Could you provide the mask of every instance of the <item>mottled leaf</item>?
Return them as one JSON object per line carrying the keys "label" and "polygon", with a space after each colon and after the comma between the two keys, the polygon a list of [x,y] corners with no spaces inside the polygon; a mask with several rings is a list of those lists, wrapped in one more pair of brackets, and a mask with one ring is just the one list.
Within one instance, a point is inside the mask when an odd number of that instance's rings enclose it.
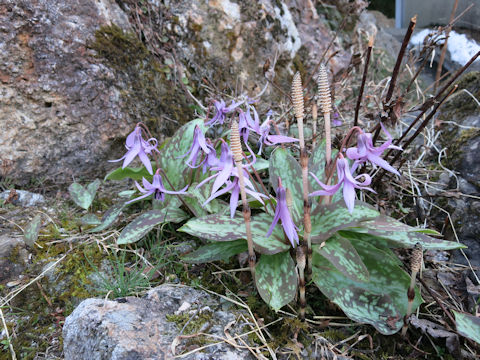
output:
{"label": "mottled leaf", "polygon": [[95,215],[91,213],[89,213],[85,215],[80,219],[81,224],[86,225],[97,225],[101,224],[101,220]]}
{"label": "mottled leaf", "polygon": [[257,157],[256,160],[256,161],[253,165],[254,169],[258,172],[269,169],[269,161],[261,157]]}
{"label": "mottled leaf", "polygon": [[271,185],[275,190],[278,186],[278,178],[280,177],[282,181],[282,187],[290,189],[294,201],[292,213],[293,220],[297,221],[303,217],[303,190],[302,173],[300,165],[294,157],[285,149],[279,147],[274,150],[270,158],[269,172]]}
{"label": "mottled leaf", "polygon": [[[104,180],[121,180],[127,178],[134,179],[132,180],[140,181],[144,176],[147,180],[151,181],[153,175],[149,174],[146,168],[142,166],[143,167],[125,167],[123,170],[122,167],[116,169],[112,171],[105,176]],[[155,172],[156,170],[154,164],[151,164]]]}
{"label": "mottled leaf", "polygon": [[237,241],[232,241],[211,243],[203,246],[196,250],[186,255],[182,256],[182,260],[189,263],[203,263],[222,260],[228,260],[232,256],[247,251],[248,248],[246,240],[235,240]]}
{"label": "mottled leaf", "polygon": [[335,235],[327,239],[324,246],[318,245],[313,245],[313,250],[327,259],[338,270],[344,275],[354,281],[364,282],[369,280],[369,273],[363,262],[355,249],[348,239],[343,238]]}
{"label": "mottled leaf", "polygon": [[69,187],[69,192],[71,197],[76,204],[84,209],[88,209],[93,201],[94,198],[100,184],[100,182],[97,178],[96,180],[88,185],[87,188],[84,187],[78,183],[72,183]]}
{"label": "mottled leaf", "polygon": [[24,231],[24,241],[26,245],[30,248],[34,248],[35,243],[38,238],[39,232],[41,225],[41,216],[42,215],[38,214],[33,219],[26,227]]}
{"label": "mottled leaf", "polygon": [[155,199],[152,199],[152,209],[156,210],[160,210],[166,208],[177,209],[181,207],[182,203],[180,199],[175,195],[167,194],[165,194],[165,200],[163,201]]}
{"label": "mottled leaf", "polygon": [[[240,239],[246,239],[246,232],[245,223],[243,217],[237,215],[235,218],[231,219],[229,215],[212,214],[204,217],[191,219],[178,230],[186,232],[191,235],[213,241],[230,241]],[[263,254],[273,254],[288,250],[291,246],[285,242],[285,237],[280,226],[276,226],[271,236],[267,239],[266,234],[273,218],[273,217],[267,214],[261,214],[251,218],[252,239],[254,243],[255,250]]]}
{"label": "mottled leaf", "polygon": [[480,317],[474,316],[470,314],[462,313],[453,310],[455,317],[457,330],[461,335],[466,337],[474,341],[480,345]]}
{"label": "mottled leaf", "polygon": [[312,243],[321,243],[327,239],[339,230],[356,226],[358,226],[361,221],[377,217],[380,213],[364,202],[357,201],[353,213],[350,213],[343,202],[338,202],[328,205],[319,205],[312,213],[312,230],[311,234],[312,238]]}
{"label": "mottled leaf", "polygon": [[129,244],[138,241],[142,238],[154,227],[159,224],[167,222],[172,222],[177,223],[182,221],[188,217],[186,213],[179,209],[166,208],[161,210],[152,210],[142,214],[135,219],[123,229],[117,241],[117,244]]}
{"label": "mottled leaf", "polygon": [[195,126],[198,125],[205,131],[206,130],[203,119],[197,119],[187,123],[177,130],[173,137],[160,152],[160,164],[166,173],[171,183],[176,189],[181,188],[187,183],[183,173],[186,170],[190,171],[190,168],[186,164],[187,156],[183,156],[188,152],[193,142],[193,137]]}
{"label": "mottled leaf", "polygon": [[[370,275],[369,281],[363,282],[354,281],[340,272],[326,259],[314,251],[313,258],[313,280],[319,288],[328,298],[339,306],[349,318],[357,322],[371,324],[381,333],[387,335],[395,333],[402,327],[404,316],[407,310],[407,292],[410,282],[410,277],[392,259],[391,249],[381,250],[366,242],[360,241],[352,242]],[[422,300],[417,288],[413,305],[413,309],[417,309]]]}
{"label": "mottled leaf", "polygon": [[387,216],[382,215],[377,218],[361,222],[358,228],[351,229],[352,231],[361,232],[365,232],[371,235],[385,239],[391,244],[391,247],[403,247],[412,248],[418,241],[424,249],[439,249],[448,250],[452,249],[465,248],[463,244],[457,242],[447,241],[431,237],[425,234],[422,229],[411,227]]}
{"label": "mottled leaf", "polygon": [[90,233],[102,231],[106,229],[111,225],[112,225],[117,218],[120,214],[125,205],[125,202],[121,202],[114,205],[109,209],[106,212],[102,218],[101,223],[97,227],[93,228],[88,231]]}
{"label": "mottled leaf", "polygon": [[274,255],[262,255],[255,268],[255,278],[256,286],[260,295],[264,301],[277,311],[285,305],[294,300],[297,288],[297,279],[295,265],[291,257],[289,252],[282,252]]}
{"label": "mottled leaf", "polygon": [[389,243],[385,239],[371,235],[367,233],[362,233],[353,231],[349,230],[342,230],[338,231],[338,235],[345,238],[349,239],[351,241],[365,241],[371,245],[379,249],[384,251],[384,254],[391,255],[390,260],[395,263],[399,266],[403,264],[394,253],[390,251]]}
{"label": "mottled leaf", "polygon": [[188,195],[183,198],[186,203],[196,212],[196,217],[201,217],[207,215],[211,213],[218,213],[220,210],[220,204],[218,200],[214,199],[208,203],[203,206],[206,200],[210,197],[212,188],[214,182],[212,181],[205,184],[199,188],[196,187],[196,183],[192,184],[187,191]]}

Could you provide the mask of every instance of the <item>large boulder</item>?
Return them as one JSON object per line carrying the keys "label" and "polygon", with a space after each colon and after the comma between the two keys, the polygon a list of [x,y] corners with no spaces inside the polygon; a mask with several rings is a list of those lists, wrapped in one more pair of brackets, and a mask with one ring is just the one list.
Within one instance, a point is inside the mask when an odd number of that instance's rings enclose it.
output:
{"label": "large boulder", "polygon": [[[449,225],[446,236],[454,240],[457,235],[458,240],[469,247],[463,250],[472,265],[476,268],[480,268],[480,219],[480,182],[479,178],[480,164],[478,153],[480,146],[480,117],[478,113],[478,105],[472,97],[480,98],[480,72],[470,72],[462,77],[457,83],[459,90],[447,101],[438,118],[441,128],[438,144],[438,148],[446,150],[447,158],[442,161],[447,167],[455,172],[456,176],[446,172],[440,176],[439,182],[449,189],[450,197],[437,199],[437,204],[449,212],[455,231]],[[465,257],[459,250],[453,253],[453,262],[467,264]],[[439,223],[444,224],[446,214],[441,211],[438,215]],[[477,272],[480,277],[480,271]]]}
{"label": "large boulder", "polygon": [[[304,76],[318,61],[333,35],[327,24],[323,6],[314,7],[310,1],[282,1],[236,2],[232,0],[190,1],[145,1],[140,8],[131,1],[97,0],[66,0],[61,2],[50,0],[5,0],[0,6],[0,121],[2,128],[0,135],[0,177],[9,177],[19,184],[26,183],[32,178],[70,182],[73,176],[98,177],[114,166],[105,161],[122,155],[123,139],[138,121],[146,122],[160,139],[193,117],[195,101],[188,96],[188,90],[207,105],[211,100],[204,84],[212,90],[233,94],[246,91],[254,95],[266,82],[263,73],[263,65],[269,59],[272,65],[276,57],[275,81],[287,91],[294,71],[300,70]],[[348,66],[351,55],[340,47],[341,35],[325,55],[334,74]],[[264,107],[270,107],[274,100],[285,99],[282,93],[270,87],[266,95],[270,100]]]}
{"label": "large boulder", "polygon": [[[149,359],[171,359],[175,355],[208,344],[202,351],[196,352],[181,358],[190,360],[223,359],[239,360],[253,358],[247,349],[241,350],[218,340],[230,336],[230,343],[237,343],[231,337],[248,332],[250,328],[237,317],[237,313],[233,310],[223,311],[220,301],[203,291],[184,286],[176,286],[165,284],[151,290],[142,298],[130,297],[113,300],[91,299],[84,300],[65,321],[63,331],[65,359],[106,360]],[[188,336],[198,332],[211,334],[211,337],[202,335]],[[248,341],[247,335],[243,340]],[[184,335],[183,339],[177,336]]]}

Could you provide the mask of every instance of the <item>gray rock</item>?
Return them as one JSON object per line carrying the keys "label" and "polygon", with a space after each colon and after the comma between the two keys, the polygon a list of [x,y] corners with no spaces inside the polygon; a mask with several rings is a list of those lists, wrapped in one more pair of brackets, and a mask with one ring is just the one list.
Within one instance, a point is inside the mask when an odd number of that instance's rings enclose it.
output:
{"label": "gray rock", "polygon": [[[193,323],[201,317],[203,323],[198,323],[194,332],[202,331],[216,336],[225,337],[224,328],[230,323],[236,320],[236,311],[225,312],[220,309],[220,302],[205,292],[188,287],[165,284],[151,290],[142,298],[130,297],[113,300],[91,299],[84,300],[65,321],[63,331],[65,359],[111,360],[128,359],[169,359],[173,357],[172,344],[176,336],[180,335],[183,326],[167,320],[168,315],[184,315]],[[238,350],[225,343],[221,343],[184,357],[184,359],[252,359],[248,350]],[[192,339],[183,339],[175,346],[177,354],[196,348],[194,342],[189,345]],[[237,322],[229,331],[232,336],[248,331],[242,322]],[[187,334],[184,328],[183,336]]]}
{"label": "gray rock", "polygon": [[[24,190],[14,190],[18,196],[14,196],[14,197],[11,203],[15,205],[24,207],[37,206],[45,203],[45,199],[43,195],[29,192]],[[10,196],[12,190],[8,190],[0,193],[0,199],[7,200]]]}
{"label": "gray rock", "polygon": [[5,284],[13,280],[17,280],[26,268],[28,264],[29,253],[25,248],[25,244],[22,238],[17,238],[6,235],[0,235],[0,283]]}
{"label": "gray rock", "polygon": [[[478,152],[480,148],[480,117],[478,113],[478,107],[470,96],[461,90],[466,89],[476,97],[480,96],[480,72],[472,72],[465,75],[457,82],[459,86],[458,90],[444,106],[438,119],[444,122],[438,142],[437,148],[447,148],[447,158],[444,162],[446,166],[457,174],[456,178],[445,173],[441,175],[440,181],[448,186],[452,190],[457,188],[462,195],[458,197],[453,196],[436,200],[437,204],[450,213],[451,219],[457,235],[460,242],[469,247],[463,250],[473,266],[480,269],[480,219],[480,202],[478,198],[480,194],[480,163],[478,156]],[[467,265],[466,259],[460,251],[454,251],[450,261]],[[439,212],[436,219],[441,227],[445,222],[445,213]],[[449,225],[446,235],[447,239],[455,241],[455,235]],[[479,277],[480,271],[476,271]]]}
{"label": "gray rock", "polygon": [[[275,81],[288,90],[292,76],[297,69],[312,69],[326,48],[333,34],[328,28],[324,17],[313,7],[300,6],[295,0],[249,2],[184,0],[163,2],[151,0],[142,3],[142,10],[114,0],[65,0],[60,3],[55,0],[4,0],[0,6],[0,121],[5,130],[0,133],[0,177],[8,176],[20,185],[34,178],[71,182],[72,177],[97,176],[116,166],[106,161],[122,156],[124,138],[139,120],[152,126],[159,140],[195,115],[190,107],[195,102],[187,95],[185,81],[199,99],[209,104],[208,94],[201,85],[207,81],[221,92],[248,91],[252,96],[266,83],[262,69],[264,62],[277,56]],[[348,66],[351,56],[336,43],[325,57],[335,54],[329,61],[330,70],[335,74]],[[270,88],[265,96],[274,99],[284,98],[278,91]],[[142,11],[141,19],[136,11]]]}

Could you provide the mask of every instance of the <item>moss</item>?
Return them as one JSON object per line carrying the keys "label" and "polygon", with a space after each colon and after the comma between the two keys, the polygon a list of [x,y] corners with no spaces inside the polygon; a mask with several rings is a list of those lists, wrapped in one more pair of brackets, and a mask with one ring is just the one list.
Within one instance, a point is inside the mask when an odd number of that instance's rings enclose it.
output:
{"label": "moss", "polygon": [[180,125],[192,119],[193,113],[182,87],[170,80],[170,74],[165,72],[164,60],[151,53],[135,33],[124,31],[116,25],[101,26],[95,33],[95,40],[88,46],[96,51],[98,57],[104,60],[115,72],[118,81],[127,84],[120,93],[124,101],[124,110],[133,120],[145,122],[154,129],[158,126],[164,132],[171,133],[176,129],[171,121],[163,123],[162,119],[165,117],[175,119]]}
{"label": "moss", "polygon": [[177,326],[179,330],[183,330],[183,334],[187,335],[192,334],[199,332],[202,327],[212,319],[212,314],[209,312],[201,312],[200,314],[194,315],[188,313],[174,314],[167,314],[166,317],[167,321],[174,322]]}
{"label": "moss", "polygon": [[456,93],[443,107],[442,112],[445,118],[448,117],[448,120],[463,118],[467,116],[476,114],[478,111],[478,106],[473,98],[464,91],[460,91],[464,89],[470,92],[476,99],[480,99],[480,72],[471,72],[464,75],[452,85],[451,89],[454,85],[458,85],[458,89]]}
{"label": "moss", "polygon": [[458,164],[459,160],[462,156],[465,149],[469,149],[467,145],[470,140],[480,136],[480,129],[464,129],[466,130],[445,132],[443,133],[442,144],[448,147],[448,155],[446,163],[447,167],[455,168]]}

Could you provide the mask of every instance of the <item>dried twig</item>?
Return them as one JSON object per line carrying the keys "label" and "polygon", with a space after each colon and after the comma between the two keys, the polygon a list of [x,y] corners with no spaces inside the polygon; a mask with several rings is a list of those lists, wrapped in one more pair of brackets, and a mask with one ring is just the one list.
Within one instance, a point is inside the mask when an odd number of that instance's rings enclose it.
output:
{"label": "dried twig", "polygon": [[365,63],[361,84],[355,110],[354,122],[353,125],[357,127],[360,107],[363,95],[366,80],[367,76],[369,63],[370,61],[371,53],[373,46],[374,39],[372,35],[369,40],[368,46],[366,54]]}

